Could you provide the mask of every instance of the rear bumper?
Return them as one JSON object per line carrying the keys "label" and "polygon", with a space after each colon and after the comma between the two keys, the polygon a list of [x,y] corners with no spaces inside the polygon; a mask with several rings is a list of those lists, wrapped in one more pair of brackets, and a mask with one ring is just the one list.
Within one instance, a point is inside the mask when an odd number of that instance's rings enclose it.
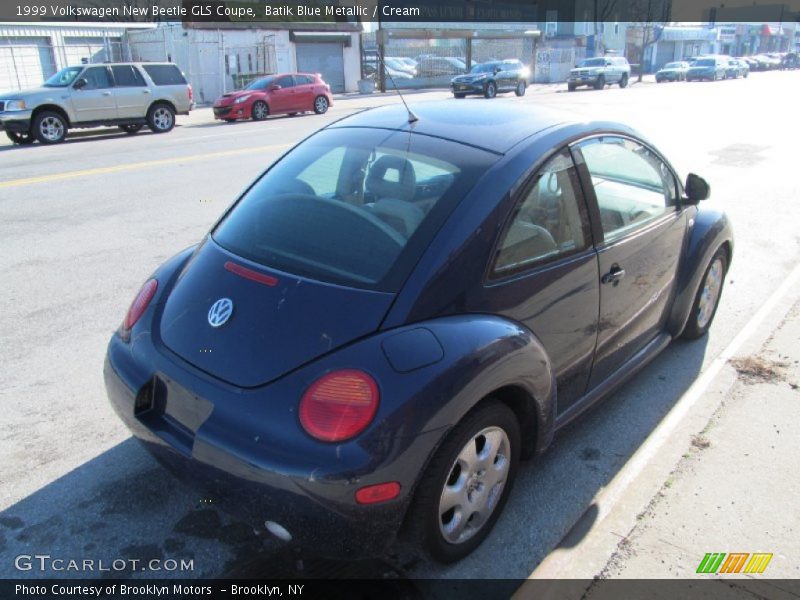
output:
{"label": "rear bumper", "polygon": [[25,110],[23,111],[6,111],[0,112],[0,130],[4,130],[16,133],[22,133],[27,134],[30,130],[32,111],[30,110]]}
{"label": "rear bumper", "polygon": [[[312,442],[307,436],[286,443],[292,433],[285,423],[268,423],[267,414],[276,422],[285,418],[278,405],[287,404],[260,391],[261,397],[249,390],[230,390],[195,375],[156,350],[148,335],[138,336],[133,343],[125,343],[115,333],[109,344],[104,370],[107,393],[114,410],[131,431],[163,466],[222,510],[264,532],[266,520],[278,523],[292,535],[292,544],[324,556],[361,557],[380,555],[395,539],[411,497],[410,490],[423,465],[417,463],[417,455],[426,456],[429,450],[415,451],[415,446],[426,445],[428,434],[419,435],[398,455],[382,457],[368,452],[356,442],[335,445]],[[401,497],[386,503],[365,506],[356,503],[354,494],[359,487],[383,481],[400,481]]]}

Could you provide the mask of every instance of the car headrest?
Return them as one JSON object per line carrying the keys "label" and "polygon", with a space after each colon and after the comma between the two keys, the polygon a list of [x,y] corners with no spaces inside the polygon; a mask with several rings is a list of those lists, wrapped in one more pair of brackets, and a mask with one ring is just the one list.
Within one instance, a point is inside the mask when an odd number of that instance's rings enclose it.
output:
{"label": "car headrest", "polygon": [[[400,200],[409,201],[413,199],[416,193],[416,178],[413,166],[407,159],[398,156],[386,155],[373,162],[368,173],[365,184],[366,191],[374,195],[376,199],[385,198],[392,198]],[[392,170],[398,173],[389,179],[385,176]]]}

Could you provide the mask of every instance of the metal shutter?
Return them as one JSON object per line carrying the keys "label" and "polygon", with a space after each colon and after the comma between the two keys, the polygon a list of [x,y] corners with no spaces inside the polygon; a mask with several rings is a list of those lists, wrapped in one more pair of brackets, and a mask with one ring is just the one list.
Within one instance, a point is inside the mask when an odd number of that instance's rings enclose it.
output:
{"label": "metal shutter", "polygon": [[8,37],[0,41],[0,92],[41,86],[43,81],[55,73],[55,68],[52,51],[48,38],[28,37]]}
{"label": "metal shutter", "polygon": [[301,72],[314,73],[320,73],[325,81],[330,85],[332,92],[338,93],[345,92],[343,56],[343,43],[296,43],[297,70]]}
{"label": "metal shutter", "polygon": [[103,37],[64,37],[64,52],[67,66],[73,66],[90,63],[100,63],[108,61],[113,61],[116,57],[110,56]]}
{"label": "metal shutter", "polygon": [[658,42],[657,47],[655,64],[653,67],[654,71],[662,68],[667,63],[675,60],[675,42]]}

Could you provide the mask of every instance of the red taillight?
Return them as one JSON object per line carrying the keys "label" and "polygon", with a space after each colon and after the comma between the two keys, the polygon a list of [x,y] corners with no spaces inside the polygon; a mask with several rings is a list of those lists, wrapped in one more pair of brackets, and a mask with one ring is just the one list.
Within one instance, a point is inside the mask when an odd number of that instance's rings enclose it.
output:
{"label": "red taillight", "polygon": [[363,431],[373,419],[378,407],[379,393],[377,385],[373,378],[359,370],[348,369],[328,373],[313,383],[304,394],[300,402],[299,415],[302,426],[311,436],[322,441],[337,442],[351,438]]}
{"label": "red taillight", "polygon": [[187,92],[189,101],[192,101],[193,99],[193,89],[190,83],[188,86]]}
{"label": "red taillight", "polygon": [[139,319],[147,308],[149,304],[156,292],[159,283],[154,279],[150,279],[144,284],[131,305],[124,319],[123,326],[123,330],[130,330]]}
{"label": "red taillight", "polygon": [[356,491],[355,495],[356,501],[360,504],[373,504],[394,499],[399,495],[401,487],[399,483],[395,482],[390,482],[364,487]]}

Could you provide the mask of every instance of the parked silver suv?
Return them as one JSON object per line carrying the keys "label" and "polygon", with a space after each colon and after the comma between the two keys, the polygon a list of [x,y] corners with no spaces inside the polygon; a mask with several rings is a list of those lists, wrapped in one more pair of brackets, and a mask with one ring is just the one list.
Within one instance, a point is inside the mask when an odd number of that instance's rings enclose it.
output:
{"label": "parked silver suv", "polygon": [[607,85],[617,83],[621,88],[625,88],[628,84],[631,68],[626,58],[617,56],[606,56],[585,59],[570,71],[567,83],[569,91],[574,91],[578,86],[587,85],[601,90]]}
{"label": "parked silver suv", "polygon": [[31,143],[35,140],[48,144],[63,142],[69,128],[106,126],[115,125],[128,133],[136,133],[146,124],[154,133],[166,133],[174,127],[176,114],[187,114],[194,106],[192,88],[178,67],[171,63],[106,63],[67,67],[53,75],[38,88],[0,95],[0,127],[13,142],[21,144]]}

